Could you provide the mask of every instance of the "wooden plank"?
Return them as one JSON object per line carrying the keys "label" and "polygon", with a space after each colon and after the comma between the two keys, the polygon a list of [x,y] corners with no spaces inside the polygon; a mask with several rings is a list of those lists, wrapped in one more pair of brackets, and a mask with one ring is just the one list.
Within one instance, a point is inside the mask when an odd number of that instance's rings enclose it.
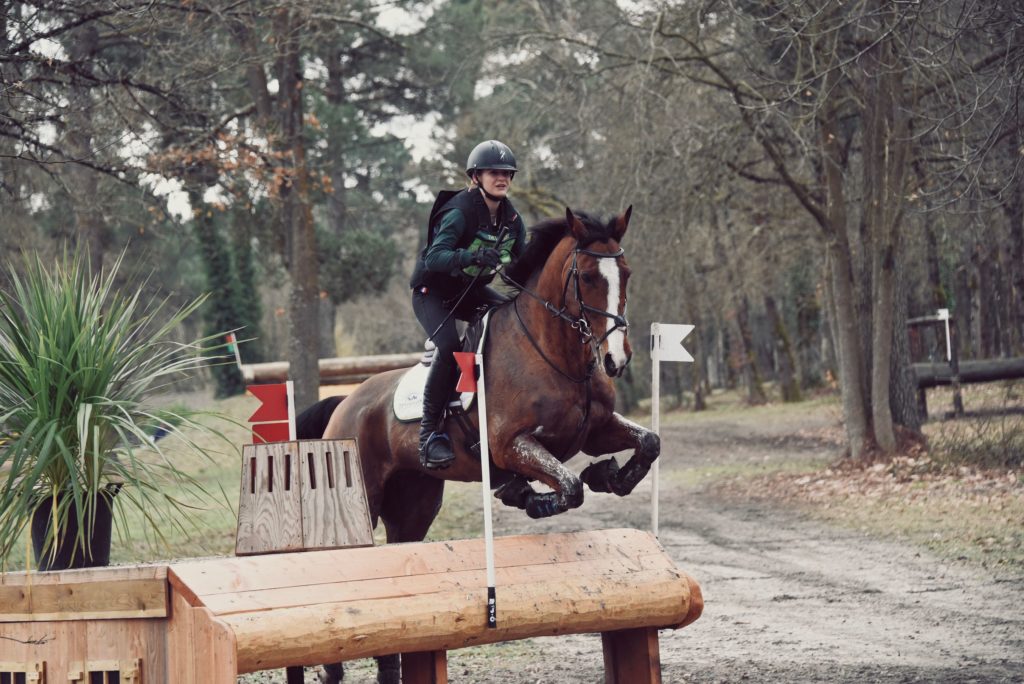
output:
{"label": "wooden plank", "polygon": [[84,659],[86,642],[85,628],[88,623],[83,621],[67,621],[65,622],[42,622],[8,623],[0,624],[0,661],[29,663],[36,662],[46,663],[47,682],[67,682],[70,662]]}
{"label": "wooden plank", "polygon": [[[486,584],[486,573],[484,569],[437,573],[313,585],[304,585],[256,591],[212,595],[203,598],[204,605],[219,616],[298,606],[382,598],[394,598],[476,588]],[[675,566],[665,555],[650,555],[638,560],[622,559],[617,557],[592,559],[571,563],[535,565],[496,569],[497,586],[557,580],[566,577],[620,577],[643,570],[668,569]]]}
{"label": "wooden plank", "polygon": [[429,652],[401,653],[401,680],[403,684],[447,684],[448,680],[447,673],[447,653],[443,651],[433,651]]}
{"label": "wooden plank", "polygon": [[236,644],[233,632],[207,609],[191,607],[195,640],[193,653],[194,681],[206,684],[235,684],[237,677]]}
{"label": "wooden plank", "polygon": [[373,536],[364,482],[355,440],[299,441],[299,453],[302,463],[300,473],[303,549],[322,549],[373,545]]}
{"label": "wooden plank", "polygon": [[[63,584],[84,584],[94,582],[114,582],[128,580],[165,579],[167,574],[167,564],[148,564],[144,565],[132,565],[43,572],[18,572],[0,573],[0,587],[30,586],[34,587]],[[4,608],[0,607],[0,613]]]}
{"label": "wooden plank", "polygon": [[[484,544],[481,538],[416,544],[393,544],[377,547],[236,558],[188,561],[171,565],[168,576],[172,584],[185,588],[200,601],[212,595],[295,586],[299,582],[304,585],[483,569],[485,565]],[[633,558],[665,553],[651,533],[630,529],[609,530],[500,537],[495,540],[495,567],[515,567],[608,557]]]}
{"label": "wooden plank", "polygon": [[166,568],[162,568],[161,576],[147,579],[109,579],[98,576],[89,578],[85,581],[69,581],[59,584],[48,582],[39,584],[21,583],[0,583],[0,622],[48,621],[61,620],[82,620],[165,617],[167,613],[167,595]]}
{"label": "wooden plank", "polygon": [[193,660],[193,646],[195,642],[194,611],[187,601],[179,592],[171,590],[171,611],[167,625],[167,666],[164,681],[176,684],[199,684],[195,678]]}
{"label": "wooden plank", "polygon": [[[150,681],[159,681],[158,673],[163,673],[166,668],[166,621],[158,619],[113,620],[91,621],[85,623],[85,657],[78,660],[84,660],[89,669],[119,670],[126,674],[130,669],[137,668],[150,675]],[[127,681],[124,676],[120,681]]]}
{"label": "wooden plank", "polygon": [[647,628],[602,632],[602,638],[606,684],[661,684],[661,672],[660,657],[657,628]]}
{"label": "wooden plank", "polygon": [[240,484],[238,525],[236,539],[236,554],[243,555],[302,549],[299,461],[296,441],[269,444],[244,445]]}
{"label": "wooden plank", "polygon": [[[5,682],[15,682],[24,681],[28,684],[33,684],[46,681],[46,664],[44,661],[24,662],[18,662],[0,661],[0,681]],[[15,675],[23,675],[23,678],[16,677]]]}
{"label": "wooden plank", "polygon": [[445,650],[528,637],[664,626],[682,623],[689,611],[689,582],[680,571],[647,569],[621,578],[597,578],[579,577],[498,587],[497,629],[486,627],[486,588],[466,589],[427,595],[285,608],[253,614],[244,613],[220,618],[234,631],[238,647],[238,668],[240,673],[292,665],[343,660],[395,653]]}

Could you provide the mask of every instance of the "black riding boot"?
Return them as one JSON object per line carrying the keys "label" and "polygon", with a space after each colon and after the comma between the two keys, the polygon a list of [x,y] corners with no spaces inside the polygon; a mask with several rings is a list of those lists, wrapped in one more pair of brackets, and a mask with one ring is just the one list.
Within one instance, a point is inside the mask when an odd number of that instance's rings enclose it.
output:
{"label": "black riding boot", "polygon": [[443,359],[441,351],[437,350],[431,365],[423,392],[423,409],[419,437],[419,453],[421,465],[428,469],[443,469],[451,465],[455,458],[448,435],[439,429],[444,410],[453,387],[454,358]]}

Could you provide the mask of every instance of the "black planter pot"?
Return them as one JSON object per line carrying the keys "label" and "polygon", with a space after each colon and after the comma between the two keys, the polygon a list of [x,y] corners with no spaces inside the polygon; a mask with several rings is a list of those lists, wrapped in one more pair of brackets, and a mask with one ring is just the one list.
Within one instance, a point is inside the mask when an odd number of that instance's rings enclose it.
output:
{"label": "black planter pot", "polygon": [[46,571],[108,566],[111,544],[113,498],[120,489],[119,485],[107,486],[107,493],[97,496],[94,525],[86,534],[86,541],[89,552],[85,552],[75,544],[78,533],[78,523],[75,503],[71,501],[66,521],[61,528],[61,538],[57,540],[56,555],[49,549],[44,552],[44,547],[52,522],[52,498],[47,497],[43,499],[33,513],[31,524],[31,536],[36,564],[38,571]]}

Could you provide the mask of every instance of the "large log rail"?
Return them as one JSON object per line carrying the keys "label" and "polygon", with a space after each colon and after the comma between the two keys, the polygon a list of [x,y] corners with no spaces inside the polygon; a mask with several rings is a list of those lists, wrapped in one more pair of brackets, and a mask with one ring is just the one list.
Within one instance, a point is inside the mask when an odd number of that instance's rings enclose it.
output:
{"label": "large log rail", "polygon": [[917,363],[911,365],[919,388],[928,388],[951,385],[957,380],[961,383],[979,383],[1024,378],[1024,358],[1006,358],[1002,359],[994,359],[959,361],[958,377],[949,363]]}
{"label": "large log rail", "polygon": [[501,537],[495,540],[498,627],[487,628],[484,542],[478,539],[187,561],[164,566],[106,568],[58,573],[0,575],[0,666],[11,672],[45,672],[46,681],[65,682],[78,670],[120,673],[121,681],[151,684],[234,684],[239,673],[402,653],[403,683],[447,683],[446,650],[529,637],[601,632],[607,683],[638,684],[661,682],[657,629],[682,627],[698,619],[704,605],[698,583],[677,568],[651,533],[625,529],[569,533]]}

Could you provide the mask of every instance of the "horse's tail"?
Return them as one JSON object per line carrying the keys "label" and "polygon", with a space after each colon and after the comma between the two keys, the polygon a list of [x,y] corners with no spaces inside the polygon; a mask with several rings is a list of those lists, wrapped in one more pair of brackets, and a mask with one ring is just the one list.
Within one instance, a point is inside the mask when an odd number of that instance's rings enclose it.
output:
{"label": "horse's tail", "polygon": [[319,401],[302,411],[296,418],[296,431],[298,439],[321,439],[333,413],[344,397],[336,396]]}

